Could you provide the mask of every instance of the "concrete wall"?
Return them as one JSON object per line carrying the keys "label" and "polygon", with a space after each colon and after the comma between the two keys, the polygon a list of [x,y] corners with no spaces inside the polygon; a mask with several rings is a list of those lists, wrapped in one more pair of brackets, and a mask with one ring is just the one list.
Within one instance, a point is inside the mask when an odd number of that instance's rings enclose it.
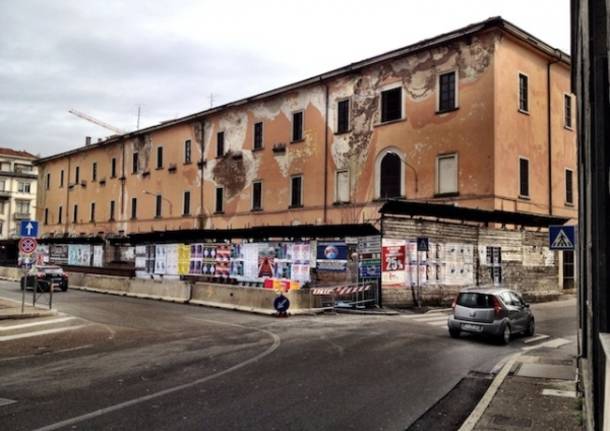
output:
{"label": "concrete wall", "polygon": [[[493,286],[490,266],[479,258],[479,247],[502,247],[502,281],[501,286],[510,288],[522,293],[529,300],[541,300],[554,298],[561,294],[561,285],[559,279],[559,263],[558,252],[548,252],[548,237],[546,232],[535,232],[524,230],[499,229],[471,224],[454,223],[437,221],[419,220],[403,217],[387,217],[382,220],[384,238],[414,240],[419,236],[428,237],[430,242],[468,244],[474,247],[474,275],[472,284],[460,286],[442,284],[425,286],[422,291],[424,301],[428,304],[450,304],[461,289],[476,286]],[[383,306],[410,306],[413,302],[410,286],[382,285]]]}

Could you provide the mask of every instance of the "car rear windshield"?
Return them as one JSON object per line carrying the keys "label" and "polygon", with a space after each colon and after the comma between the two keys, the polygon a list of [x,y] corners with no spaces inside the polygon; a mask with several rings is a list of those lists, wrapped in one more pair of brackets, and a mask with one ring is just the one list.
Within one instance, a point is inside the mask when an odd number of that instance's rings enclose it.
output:
{"label": "car rear windshield", "polygon": [[458,298],[457,304],[464,307],[473,308],[493,308],[494,302],[493,295],[484,294],[478,293],[461,293]]}

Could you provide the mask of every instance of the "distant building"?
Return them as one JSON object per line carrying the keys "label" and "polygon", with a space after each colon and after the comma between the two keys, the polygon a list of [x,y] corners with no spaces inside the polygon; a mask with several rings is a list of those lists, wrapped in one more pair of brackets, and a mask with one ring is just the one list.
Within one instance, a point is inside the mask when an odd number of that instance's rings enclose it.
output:
{"label": "distant building", "polygon": [[35,219],[36,209],[35,205],[37,190],[37,168],[33,166],[33,162],[37,157],[25,151],[19,151],[7,148],[0,148],[0,240],[17,236],[17,227],[20,220]]}

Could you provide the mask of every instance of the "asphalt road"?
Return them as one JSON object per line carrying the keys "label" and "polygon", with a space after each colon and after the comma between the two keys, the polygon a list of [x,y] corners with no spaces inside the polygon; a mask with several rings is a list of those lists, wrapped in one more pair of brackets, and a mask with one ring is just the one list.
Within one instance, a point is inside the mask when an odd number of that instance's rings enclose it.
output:
{"label": "asphalt road", "polygon": [[[55,305],[62,314],[56,317],[23,321],[0,321],[0,428],[8,430],[56,429],[111,430],[404,430],[472,371],[488,373],[505,357],[527,345],[518,337],[508,347],[469,337],[452,340],[441,322],[420,321],[407,316],[329,315],[294,317],[283,319],[176,304],[83,292],[73,290],[54,295]],[[574,300],[534,305],[539,333],[576,340],[576,308]],[[17,283],[0,282],[0,297],[20,299]],[[2,406],[2,398],[13,402]]]}

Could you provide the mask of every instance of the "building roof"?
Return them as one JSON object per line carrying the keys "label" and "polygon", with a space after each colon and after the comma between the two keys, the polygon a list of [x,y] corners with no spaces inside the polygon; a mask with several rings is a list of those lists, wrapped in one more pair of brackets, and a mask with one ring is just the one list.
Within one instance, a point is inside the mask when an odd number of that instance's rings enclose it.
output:
{"label": "building roof", "polygon": [[36,156],[26,151],[20,150],[15,150],[10,148],[6,148],[0,147],[0,156],[13,157],[28,159],[29,159],[33,160],[37,158]]}
{"label": "building roof", "polygon": [[41,164],[51,160],[93,149],[127,139],[142,135],[178,124],[190,121],[199,120],[227,109],[276,96],[280,94],[316,84],[351,73],[359,71],[366,67],[429,49],[467,37],[489,29],[497,28],[502,30],[559,62],[570,65],[570,56],[566,53],[549,45],[522,29],[500,17],[493,17],[486,20],[446,33],[397,49],[353,63],[312,77],[265,92],[172,120],[166,121],[156,125],[119,135],[114,135],[100,142],[39,159],[35,164]]}
{"label": "building roof", "polygon": [[412,216],[431,217],[441,219],[485,223],[493,223],[532,227],[547,227],[551,225],[562,225],[567,222],[570,218],[556,216],[544,215],[522,212],[512,212],[500,210],[489,210],[461,207],[450,204],[427,203],[398,200],[390,200],[383,205],[379,211],[384,216],[400,215],[405,216]]}

